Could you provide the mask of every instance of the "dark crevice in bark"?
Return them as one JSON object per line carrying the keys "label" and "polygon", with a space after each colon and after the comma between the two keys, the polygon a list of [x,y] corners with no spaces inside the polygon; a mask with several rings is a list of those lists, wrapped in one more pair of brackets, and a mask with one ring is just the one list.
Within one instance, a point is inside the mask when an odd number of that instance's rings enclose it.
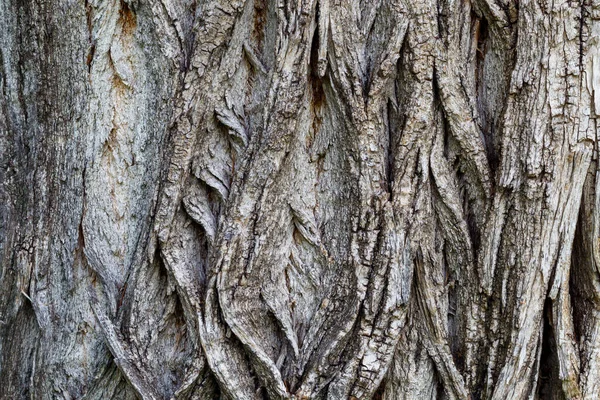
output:
{"label": "dark crevice in bark", "polygon": [[373,62],[370,56],[366,55],[366,64],[364,74],[361,74],[361,79],[363,99],[366,105],[369,99],[369,94],[372,82],[372,78]]}
{"label": "dark crevice in bark", "polygon": [[85,239],[83,227],[83,223],[85,214],[86,196],[86,174],[87,166],[84,166],[82,173],[82,204],[81,215],[79,220],[78,229],[78,238],[76,250],[76,259],[79,259],[82,264],[85,260],[85,255],[84,251],[85,245]]}
{"label": "dark crevice in bark", "polygon": [[255,40],[259,51],[263,51],[263,44],[265,36],[265,31],[267,20],[267,0],[254,0],[254,10],[252,32],[252,36]]}
{"label": "dark crevice in bark", "polygon": [[439,373],[436,373],[437,382],[436,391],[436,395],[435,399],[444,400],[449,400],[450,396],[448,396],[448,392],[445,387],[444,384],[443,380],[440,378]]}
{"label": "dark crevice in bark", "polygon": [[[24,29],[27,33],[27,21],[31,19],[31,15],[34,11],[30,9],[30,5],[27,1],[17,2],[16,43],[19,49],[16,59],[17,62],[15,67],[17,78],[17,97],[23,117],[23,126],[19,128],[23,129],[23,137],[25,138],[27,134],[27,128],[31,119],[29,106],[35,113],[37,106],[33,101],[30,105],[25,95],[25,85],[27,81],[26,77],[27,65],[27,60],[33,60],[38,58],[32,52],[28,43],[30,39],[27,34],[23,32]],[[33,45],[34,49],[38,49],[40,45]],[[18,154],[25,154],[29,153],[29,149],[24,153],[19,152]],[[28,146],[24,139],[23,141],[25,146]],[[44,54],[45,58],[48,59],[48,55]],[[41,44],[43,47],[44,43],[42,40]]]}
{"label": "dark crevice in bark", "polygon": [[387,188],[389,195],[389,200],[393,201],[393,187],[396,176],[396,172],[395,168],[397,148],[401,142],[406,122],[406,116],[404,110],[406,106],[405,102],[410,98],[407,91],[402,83],[407,66],[405,60],[407,45],[408,35],[405,35],[404,42],[400,48],[400,53],[396,62],[396,66],[395,70],[396,76],[393,82],[393,89],[387,102],[385,118],[385,124],[387,131],[387,145],[385,158],[386,162],[386,168],[385,172]]}
{"label": "dark crevice in bark", "polygon": [[586,0],[581,0],[580,6],[579,25],[579,65],[582,71],[585,69],[584,62],[585,53],[584,52],[585,44],[587,43],[589,32],[583,32],[589,29],[585,23],[586,19],[589,15],[589,11],[585,8],[589,5]]}
{"label": "dark crevice in bark", "polygon": [[[371,2],[369,12],[363,12],[361,16],[361,25],[364,30],[366,28],[365,23],[370,22],[364,19],[374,12],[375,16],[371,20],[368,27],[365,45],[363,49],[363,55],[366,62],[364,74],[362,77],[363,81],[363,89],[365,104],[368,100],[371,86],[375,78],[374,73],[380,66],[379,61],[381,50],[379,47],[382,43],[381,37],[389,37],[389,32],[382,32],[385,28],[385,24],[383,20],[389,14],[389,10],[383,9],[384,5],[379,2]],[[387,39],[382,42],[387,43]]]}
{"label": "dark crevice in bark", "polygon": [[382,400],[384,399],[386,384],[386,379],[384,378],[379,385],[379,386],[373,395],[372,400]]}
{"label": "dark crevice in bark", "polygon": [[[469,199],[465,199],[465,208],[466,220],[472,245],[475,253],[477,253],[480,247],[481,241],[481,227],[478,226],[475,214],[474,207]],[[459,173],[459,180],[461,183],[461,187],[465,187],[468,183],[463,179],[463,175]]]}
{"label": "dark crevice in bark", "polygon": [[475,37],[474,39],[476,43],[476,83],[478,88],[482,87],[481,86],[481,81],[483,77],[483,73],[482,69],[486,54],[488,45],[488,37],[489,37],[487,20],[484,18],[478,18],[473,13],[472,15],[473,23],[475,27]]}
{"label": "dark crevice in bark", "polygon": [[93,60],[95,54],[96,46],[95,41],[93,37],[93,10],[92,6],[89,1],[90,0],[85,0],[86,21],[88,30],[89,50],[86,59],[86,64],[88,68],[88,73],[91,73],[91,68]]}
{"label": "dark crevice in bark", "polygon": [[391,100],[388,100],[386,109],[385,120],[385,127],[387,134],[387,144],[385,158],[386,162],[385,171],[385,179],[386,189],[389,194],[389,202],[393,201],[393,191],[392,189],[394,181],[393,167],[394,165],[394,154],[393,150],[396,145],[394,138],[393,132],[390,121],[391,121],[392,115],[391,108],[395,107]]}
{"label": "dark crevice in bark", "polygon": [[561,387],[561,381],[559,375],[559,366],[557,350],[552,317],[552,302],[549,298],[545,300],[544,307],[542,342],[542,348],[539,363],[539,374],[537,388],[537,394],[540,400],[565,400]]}
{"label": "dark crevice in bark", "polygon": [[323,109],[326,100],[325,93],[323,86],[323,79],[319,76],[318,65],[319,39],[320,33],[317,25],[313,36],[310,49],[309,68],[309,74],[308,78],[312,96],[310,104],[313,115],[313,136],[317,135],[323,121]]}
{"label": "dark crevice in bark", "polygon": [[444,158],[445,156],[447,160],[451,161],[450,148],[450,143],[451,139],[450,128],[449,123],[446,118],[442,118],[443,136],[443,152]]}
{"label": "dark crevice in bark", "polygon": [[[582,273],[573,261],[570,279],[569,295],[571,299],[573,307],[572,309],[573,315],[573,324],[575,339],[583,338],[586,333],[586,327],[588,320],[590,311],[596,309],[597,307],[594,301],[586,297],[579,286],[581,277],[573,276]],[[585,364],[585,358],[581,348],[579,354],[582,360],[582,364]],[[579,259],[578,255],[573,254],[572,260]],[[574,252],[575,250],[575,242],[574,244]]]}
{"label": "dark crevice in bark", "polygon": [[485,70],[491,67],[486,65],[486,57],[488,50],[491,45],[490,34],[487,20],[483,17],[478,17],[474,12],[471,15],[475,47],[475,71],[476,99],[479,118],[478,122],[483,135],[485,148],[490,168],[493,173],[499,168],[500,159],[496,147],[497,138],[496,137],[494,115],[489,115],[489,101],[488,97],[487,79],[497,79],[496,77],[490,76],[490,72]]}
{"label": "dark crevice in bark", "polygon": [[[448,1],[437,1],[436,4],[437,12],[435,13],[436,17],[436,23],[438,34],[441,38],[447,39],[448,34],[448,14],[447,10],[448,6]],[[445,44],[447,45],[447,40]]]}
{"label": "dark crevice in bark", "polygon": [[462,321],[463,317],[459,310],[460,293],[459,288],[460,282],[457,281],[455,272],[450,269],[447,257],[447,250],[445,245],[442,252],[445,275],[445,283],[448,287],[447,291],[448,303],[448,330],[450,350],[454,361],[459,371],[464,371],[464,336],[465,332],[461,331]]}
{"label": "dark crevice in bark", "polygon": [[[187,10],[187,15],[192,16],[184,22],[182,24],[184,31],[183,38],[178,35],[178,43],[180,44],[182,51],[182,56],[179,63],[180,80],[186,72],[190,70],[191,63],[195,48],[196,36],[195,28],[198,15],[198,11],[199,1],[193,1],[189,3],[189,7]],[[164,8],[166,3],[161,2]]]}
{"label": "dark crevice in bark", "polygon": [[569,294],[571,298],[574,335],[578,345],[581,372],[585,373],[589,366],[589,361],[590,352],[588,340],[593,333],[600,309],[600,301],[597,290],[600,279],[594,259],[593,248],[593,240],[599,240],[593,237],[591,226],[596,218],[591,214],[599,210],[589,209],[594,206],[595,197],[587,191],[595,187],[595,179],[596,163],[592,161],[584,188],[572,247],[570,276],[569,277]]}

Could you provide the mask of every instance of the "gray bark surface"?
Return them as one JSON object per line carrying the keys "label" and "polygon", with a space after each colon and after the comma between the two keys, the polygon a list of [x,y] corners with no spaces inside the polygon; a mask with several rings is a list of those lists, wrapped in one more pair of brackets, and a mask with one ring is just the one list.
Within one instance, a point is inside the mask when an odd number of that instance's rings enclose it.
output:
{"label": "gray bark surface", "polygon": [[181,399],[362,399],[411,400],[600,399],[600,179],[597,159],[600,109],[600,2],[594,0],[107,0],[1,0],[0,5],[0,399]]}

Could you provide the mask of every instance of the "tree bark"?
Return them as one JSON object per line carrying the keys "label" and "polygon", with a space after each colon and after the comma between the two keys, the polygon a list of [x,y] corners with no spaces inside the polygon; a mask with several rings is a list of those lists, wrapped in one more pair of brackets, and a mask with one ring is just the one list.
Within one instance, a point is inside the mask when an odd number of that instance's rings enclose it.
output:
{"label": "tree bark", "polygon": [[600,108],[600,5],[599,1],[487,0],[2,0],[0,10],[0,399],[490,399],[600,399],[600,179],[597,155]]}

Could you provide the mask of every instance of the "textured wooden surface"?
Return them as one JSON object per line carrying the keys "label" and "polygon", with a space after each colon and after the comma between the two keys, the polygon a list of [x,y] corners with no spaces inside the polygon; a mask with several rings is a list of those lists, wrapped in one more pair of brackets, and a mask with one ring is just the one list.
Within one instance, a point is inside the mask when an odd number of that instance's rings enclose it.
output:
{"label": "textured wooden surface", "polygon": [[596,0],[460,0],[2,0],[0,4],[0,399],[384,399],[388,400],[479,399],[600,399],[600,186],[597,158],[600,106],[600,3]]}

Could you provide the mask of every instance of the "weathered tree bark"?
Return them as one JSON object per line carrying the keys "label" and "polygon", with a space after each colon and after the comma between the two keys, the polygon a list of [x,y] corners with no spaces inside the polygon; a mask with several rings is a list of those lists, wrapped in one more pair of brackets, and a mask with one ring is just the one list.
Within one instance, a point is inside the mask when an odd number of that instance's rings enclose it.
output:
{"label": "weathered tree bark", "polygon": [[594,0],[151,0],[4,0],[0,1],[0,399],[38,399],[600,399],[600,179],[597,152],[600,116],[600,2]]}

